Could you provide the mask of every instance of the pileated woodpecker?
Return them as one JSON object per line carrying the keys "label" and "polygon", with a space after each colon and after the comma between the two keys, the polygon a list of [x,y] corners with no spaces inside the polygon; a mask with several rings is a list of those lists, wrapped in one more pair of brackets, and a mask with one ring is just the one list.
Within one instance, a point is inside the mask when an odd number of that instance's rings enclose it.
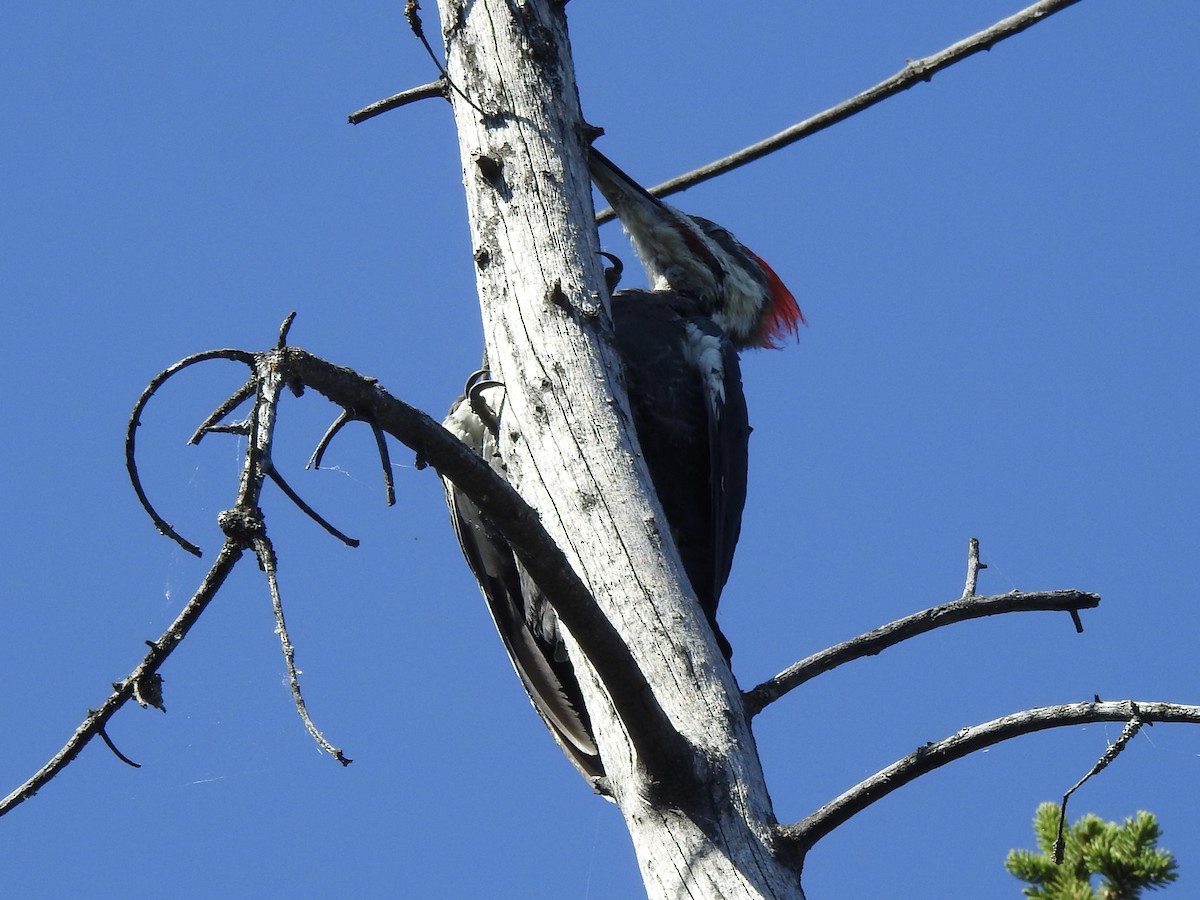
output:
{"label": "pileated woodpecker", "polygon": [[[616,349],[621,359],[636,435],[687,576],[727,659],[733,651],[716,623],[716,608],[731,568],[745,502],[749,428],[737,352],[747,347],[775,347],[804,320],[795,300],[770,267],[714,222],[683,214],[653,197],[594,149],[588,163],[593,181],[616,211],[649,275],[652,290],[620,290],[610,298]],[[483,592],[508,653],[535,706],[565,752],[586,777],[603,774],[587,715],[551,606],[523,571],[503,537],[466,496],[447,482],[447,501],[462,550]],[[498,424],[503,415],[503,386],[487,380],[485,372],[475,374],[443,425],[496,467]]]}

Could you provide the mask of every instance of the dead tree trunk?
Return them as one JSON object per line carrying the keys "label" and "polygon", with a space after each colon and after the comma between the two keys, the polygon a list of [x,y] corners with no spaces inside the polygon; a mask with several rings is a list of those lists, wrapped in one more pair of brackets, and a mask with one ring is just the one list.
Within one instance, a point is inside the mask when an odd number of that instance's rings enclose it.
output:
{"label": "dead tree trunk", "polygon": [[569,644],[587,699],[612,794],[629,827],[650,898],[801,898],[798,870],[775,845],[774,818],[740,692],[693,598],[668,531],[632,434],[619,365],[614,355],[584,151],[585,141],[562,3],[439,0],[453,94],[487,352],[492,375],[507,386],[500,445],[509,480],[535,509],[628,647],[663,718],[647,721],[635,699],[643,685],[605,682],[603,661],[588,659],[576,641]]}

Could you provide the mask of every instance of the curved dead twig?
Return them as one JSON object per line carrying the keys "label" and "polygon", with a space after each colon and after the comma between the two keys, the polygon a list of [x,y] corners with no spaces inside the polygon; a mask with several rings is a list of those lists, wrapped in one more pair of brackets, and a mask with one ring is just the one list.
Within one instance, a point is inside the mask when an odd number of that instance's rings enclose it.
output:
{"label": "curved dead twig", "polygon": [[867,656],[875,655],[903,641],[943,626],[987,616],[1013,612],[1056,611],[1078,614],[1078,610],[1094,608],[1100,604],[1100,595],[1072,590],[1044,592],[1013,592],[1001,595],[965,598],[918,612],[816,653],[798,662],[769,680],[748,691],[744,696],[748,715],[753,716],[784,695],[809,680],[842,664]]}
{"label": "curved dead twig", "polygon": [[325,453],[333,439],[348,423],[355,421],[363,421],[371,428],[382,468],[382,472],[385,488],[385,501],[387,506],[394,506],[396,498],[395,491],[395,483],[391,465],[390,455],[384,434],[375,423],[356,414],[349,410],[344,410],[330,426],[320,440],[309,460],[307,468],[320,469]]}
{"label": "curved dead twig", "polygon": [[107,733],[105,729],[101,727],[98,732],[102,740],[108,748],[120,761],[133,768],[141,768],[141,764],[134,761],[125,756],[116,746]]}
{"label": "curved dead twig", "polygon": [[1099,722],[1128,721],[1137,716],[1143,723],[1164,722],[1200,724],[1200,707],[1162,702],[1119,701],[1115,702],[1089,702],[1029,709],[963,729],[948,738],[927,744],[847,791],[798,823],[780,826],[777,831],[780,838],[788,842],[803,856],[816,842],[859,812],[899,788],[935,769],[982,749],[1016,737],[1052,728]]}
{"label": "curved dead twig", "polygon": [[215,359],[224,359],[242,363],[254,369],[255,355],[245,351],[227,348],[207,351],[190,356],[167,368],[154,377],[136,402],[127,426],[125,446],[126,466],[134,490],[141,504],[159,531],[173,540],[188,552],[198,557],[203,556],[200,548],[185,539],[159,514],[150,501],[142,485],[136,462],[136,430],[141,425],[140,417],[149,401],[167,380],[192,365]]}
{"label": "curved dead twig", "polygon": [[287,482],[270,461],[263,461],[264,472],[271,480],[299,509],[331,535],[350,547],[357,547],[361,544],[358,539],[347,536],[322,516],[305,501],[299,495]]}
{"label": "curved dead twig", "polygon": [[390,453],[387,446],[386,438],[382,430],[373,422],[369,422],[376,444],[377,452],[380,460],[385,486],[385,504],[390,507],[395,505],[396,501],[395,486],[390,457]]}
{"label": "curved dead twig", "polygon": [[330,425],[314,449],[306,468],[320,469],[326,451],[333,440],[347,424],[357,420],[351,412],[344,410]]}

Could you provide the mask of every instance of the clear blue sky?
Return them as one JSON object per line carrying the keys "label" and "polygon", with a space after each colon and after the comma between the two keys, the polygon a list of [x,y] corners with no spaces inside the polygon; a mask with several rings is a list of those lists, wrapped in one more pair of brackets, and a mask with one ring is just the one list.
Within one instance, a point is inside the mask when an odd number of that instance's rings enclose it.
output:
{"label": "clear blue sky", "polygon": [[[969,536],[983,540],[985,592],[1076,587],[1105,596],[1078,636],[1065,615],[1032,614],[957,626],[825,677],[760,716],[756,730],[780,819],[793,821],[920,744],[1023,707],[1101,697],[1200,701],[1196,679],[1200,298],[1200,81],[1195,64],[1200,4],[1088,1],[833,130],[675,199],[680,206],[726,224],[780,272],[812,321],[796,346],[743,361],[754,430],[747,525],[721,616],[746,688],[805,654],[960,593]],[[4,304],[0,657],[3,793],[37,769],[171,620],[206,569],[155,533],[125,481],[123,426],[142,385],[162,367],[201,348],[269,346],[285,313],[299,310],[292,342],[378,378],[395,393],[440,416],[479,357],[480,334],[450,109],[432,101],[350,128],[350,110],[436,75],[402,20],[402,3],[50,3],[0,12],[0,283]],[[247,563],[164,670],[168,714],[127,708],[108,729],[137,771],[98,745],[4,821],[0,893],[13,897],[177,897],[630,898],[642,888],[617,809],[588,793],[530,710],[453,542],[436,479],[396,448],[398,507],[385,509],[368,431],[347,430],[318,474],[300,468],[333,412],[313,397],[288,402],[278,463],[307,498],[364,545],[353,552],[328,539],[275,493],[266,500],[311,712],[355,763],[346,771],[316,751],[292,710],[263,581]],[[1017,3],[574,3],[569,5],[585,115],[607,129],[604,151],[649,184],[707,162],[818,111],[1016,10]],[[949,767],[875,806],[814,849],[805,880],[812,899],[1020,896],[1001,863],[1009,847],[1030,845],[1033,808],[1074,784],[1121,729],[1096,725],[1022,740]],[[219,543],[213,515],[232,500],[238,455],[232,438],[186,449],[186,435],[242,376],[229,365],[181,378],[148,412],[142,438],[148,487],[172,522],[211,551]],[[1200,878],[1200,729],[1157,725],[1073,800],[1073,811],[1120,819],[1146,807],[1159,815],[1184,876],[1165,896],[1195,896]],[[604,244],[624,253],[616,226],[605,226]]]}

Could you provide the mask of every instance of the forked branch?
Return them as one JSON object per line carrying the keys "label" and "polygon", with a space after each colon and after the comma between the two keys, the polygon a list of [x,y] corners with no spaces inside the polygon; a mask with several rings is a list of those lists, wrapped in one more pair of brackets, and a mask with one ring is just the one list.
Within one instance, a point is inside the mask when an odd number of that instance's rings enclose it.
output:
{"label": "forked branch", "polygon": [[[134,489],[158,530],[198,556],[200,548],[185,539],[158,513],[142,487],[136,463],[136,434],[148,402],[169,378],[196,363],[219,359],[243,363],[253,371],[250,381],[218,406],[192,437],[194,442],[210,432],[231,431],[250,437],[235,504],[217,517],[226,539],[204,582],[167,630],[151,646],[144,659],[82,723],[60,751],[41,769],[0,803],[0,816],[33,795],[78,755],[95,736],[106,738],[105,727],[111,717],[146,685],[199,618],[246,549],[254,551],[267,577],[296,708],[314,739],[345,766],[350,761],[321,735],[309,716],[299,689],[292,647],[284,621],[274,549],[268,537],[260,505],[263,485],[269,479],[329,532],[355,545],[297,497],[273,468],[271,450],[279,399],[284,385],[297,392],[310,386],[347,411],[347,416],[369,422],[380,444],[385,432],[417,451],[418,458],[458,485],[502,531],[534,579],[554,600],[557,614],[580,638],[579,643],[602,677],[648,768],[661,773],[678,766],[692,751],[659,706],[629,650],[529,506],[495,471],[431,418],[388,394],[371,379],[284,345],[269,352],[256,354],[238,350],[214,350],[188,357],[156,376],[136,403],[129,424],[126,443],[127,465]],[[219,424],[250,396],[255,399],[246,420],[232,427]]]}
{"label": "forked branch", "polygon": [[1120,701],[1116,702],[1091,702],[1029,709],[961,730],[951,737],[927,744],[847,791],[811,815],[797,823],[780,827],[777,832],[803,855],[821,838],[873,803],[912,781],[946,764],[1003,741],[1047,729],[1099,722],[1128,721],[1136,716],[1142,723],[1167,722],[1200,724],[1200,707],[1162,702]]}
{"label": "forked branch", "polygon": [[[252,380],[223,403],[192,436],[192,443],[219,427],[219,421],[252,395],[256,400],[245,423],[236,430],[250,438],[234,505],[217,518],[227,538],[199,588],[159,639],[146,642],[150,651],[126,678],[112,685],[112,692],[97,709],[91,710],[67,742],[43,767],[0,802],[0,816],[31,797],[80,754],[93,738],[100,736],[123,761],[130,762],[114,748],[105,731],[108,721],[131,699],[144,704],[148,686],[158,684],[158,670],[198,620],[246,550],[253,548],[268,571],[277,618],[283,626],[273,559],[260,510],[261,491],[269,464],[275,412],[283,382],[269,354],[255,354],[240,350],[224,349],[195,354],[169,367],[154,378],[137,401],[129,421],[126,440],[127,466],[133,488],[158,530],[198,557],[201,549],[183,538],[156,510],[143,489],[136,461],[136,434],[147,405],[167,380],[192,365],[217,359],[242,363],[252,370]],[[293,690],[303,719],[320,743],[340,761],[346,758],[319,735],[305,711],[293,677]],[[295,674],[285,629],[280,630],[290,673]],[[152,703],[163,709],[160,696]]]}

